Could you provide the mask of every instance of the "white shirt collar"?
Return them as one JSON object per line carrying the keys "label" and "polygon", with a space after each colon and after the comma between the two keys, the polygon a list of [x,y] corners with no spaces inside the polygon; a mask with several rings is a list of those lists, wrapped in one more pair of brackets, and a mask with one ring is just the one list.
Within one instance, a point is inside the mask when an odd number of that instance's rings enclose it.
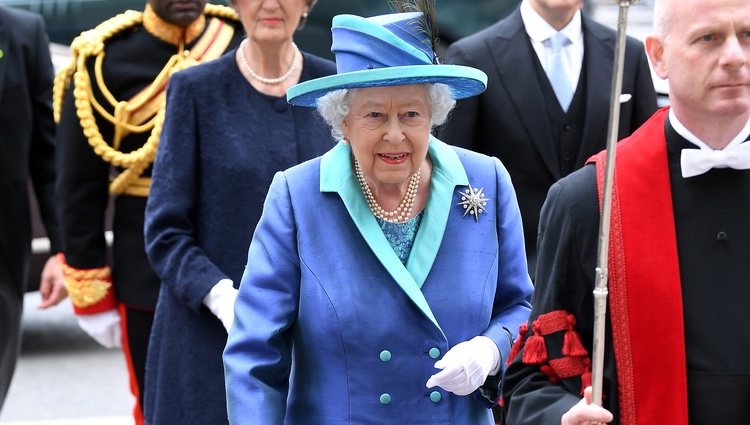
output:
{"label": "white shirt collar", "polygon": [[[669,113],[669,121],[674,130],[681,136],[701,149],[714,150],[685,127],[678,119],[673,109],[670,108]],[[730,142],[724,149],[741,143],[745,141],[749,133],[750,135],[750,119],[744,127]]]}
{"label": "white shirt collar", "polygon": [[[535,42],[542,43],[557,32],[558,32],[533,9],[527,0],[523,0],[520,7],[521,17],[526,31],[531,40]],[[562,29],[558,31],[568,37],[571,42],[576,43],[582,38],[581,17],[581,13],[579,9],[569,23]]]}

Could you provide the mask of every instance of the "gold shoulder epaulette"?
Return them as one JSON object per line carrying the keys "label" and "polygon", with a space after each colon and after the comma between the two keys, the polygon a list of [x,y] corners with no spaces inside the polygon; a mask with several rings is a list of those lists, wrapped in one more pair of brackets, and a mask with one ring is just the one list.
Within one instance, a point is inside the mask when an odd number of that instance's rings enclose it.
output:
{"label": "gold shoulder epaulette", "polygon": [[204,13],[209,16],[228,19],[233,20],[238,22],[240,21],[238,13],[232,8],[227,6],[213,4],[207,3],[204,9]]}
{"label": "gold shoulder epaulette", "polygon": [[59,123],[64,94],[77,67],[85,65],[87,58],[100,54],[104,49],[105,41],[123,30],[141,24],[143,20],[143,12],[128,10],[102,22],[94,28],[83,32],[73,40],[70,47],[71,55],[71,60],[69,64],[58,71],[55,76],[53,90],[53,108],[55,121]]}
{"label": "gold shoulder epaulette", "polygon": [[[71,63],[56,75],[53,90],[53,109],[55,120],[59,122],[66,90],[72,85],[76,114],[89,144],[97,155],[113,166],[124,170],[110,182],[110,193],[115,194],[125,193],[138,196],[147,196],[148,188],[130,193],[129,188],[138,183],[141,175],[154,162],[165,114],[166,90],[167,82],[173,73],[190,66],[219,57],[229,44],[234,33],[234,25],[224,25],[224,21],[234,20],[239,22],[239,16],[232,8],[218,5],[205,5],[204,14],[215,18],[190,51],[184,49],[184,45],[180,43],[178,51],[167,60],[163,68],[151,83],[130,99],[116,99],[106,86],[102,70],[107,40],[120,32],[144,23],[144,12],[128,11],[104,21],[93,29],[82,33],[71,44]],[[129,152],[119,151],[121,141],[130,133],[148,134],[146,141],[142,146]],[[114,133],[110,142],[104,140],[97,122],[98,118],[113,124]],[[96,84],[105,102],[101,102],[94,94],[92,84]]]}

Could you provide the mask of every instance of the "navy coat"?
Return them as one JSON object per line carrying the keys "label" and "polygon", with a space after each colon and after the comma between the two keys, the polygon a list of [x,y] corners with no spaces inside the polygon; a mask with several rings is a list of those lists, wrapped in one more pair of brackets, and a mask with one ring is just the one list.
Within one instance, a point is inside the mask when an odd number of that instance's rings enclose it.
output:
{"label": "navy coat", "polygon": [[[146,373],[145,414],[149,425],[172,424],[220,425],[227,422],[222,363],[221,358],[227,335],[220,321],[201,302],[210,289],[222,279],[229,279],[239,285],[251,236],[262,210],[262,204],[274,173],[325,152],[333,145],[328,126],[309,109],[288,106],[285,98],[262,95],[249,85],[238,69],[232,52],[215,61],[173,75],[168,89],[167,116],[152,177],[152,184],[146,212],[145,237],[149,258],[162,283],[149,348]],[[335,67],[332,62],[305,54],[301,81],[335,73]]]}
{"label": "navy coat", "polygon": [[[235,318],[224,355],[230,420],[232,424],[341,425],[345,424],[474,425],[493,423],[490,409],[472,396],[456,396],[437,387],[425,388],[428,378],[438,371],[432,365],[452,347],[477,335],[488,335],[498,346],[502,365],[507,358],[518,326],[528,318],[532,288],[527,271],[520,214],[508,173],[497,159],[446,145],[433,137],[428,151],[433,165],[429,198],[407,264],[401,264],[369,209],[351,166],[351,148],[342,142],[322,157],[278,174],[270,189],[263,215],[254,236],[235,309]],[[484,190],[487,211],[475,219],[458,204],[469,185]]]}

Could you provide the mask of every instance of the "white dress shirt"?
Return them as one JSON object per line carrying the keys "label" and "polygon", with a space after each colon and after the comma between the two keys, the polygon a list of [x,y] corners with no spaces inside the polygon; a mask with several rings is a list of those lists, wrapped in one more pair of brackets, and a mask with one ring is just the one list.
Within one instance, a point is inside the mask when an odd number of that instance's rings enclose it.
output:
{"label": "white dress shirt", "polygon": [[[527,0],[523,0],[520,7],[521,18],[532,45],[543,68],[547,72],[551,53],[547,47],[545,41],[557,32],[552,26],[548,23],[529,5]],[[566,60],[567,73],[572,79],[571,83],[574,92],[577,86],[581,71],[584,52],[584,45],[581,21],[581,13],[579,9],[566,27],[559,31],[571,41],[564,49]]]}

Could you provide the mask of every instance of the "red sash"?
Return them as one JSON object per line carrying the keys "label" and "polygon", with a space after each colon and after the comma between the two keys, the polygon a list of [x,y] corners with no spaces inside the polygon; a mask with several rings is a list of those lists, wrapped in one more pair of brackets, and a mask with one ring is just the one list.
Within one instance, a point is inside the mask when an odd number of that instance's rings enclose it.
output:
{"label": "red sash", "polygon": [[[620,412],[620,423],[625,425],[676,424],[687,424],[687,390],[682,300],[673,211],[664,130],[668,109],[664,108],[658,112],[630,137],[618,144],[615,169],[609,253],[609,301],[618,384]],[[601,152],[588,161],[596,163],[600,203],[602,194],[606,152]]]}

